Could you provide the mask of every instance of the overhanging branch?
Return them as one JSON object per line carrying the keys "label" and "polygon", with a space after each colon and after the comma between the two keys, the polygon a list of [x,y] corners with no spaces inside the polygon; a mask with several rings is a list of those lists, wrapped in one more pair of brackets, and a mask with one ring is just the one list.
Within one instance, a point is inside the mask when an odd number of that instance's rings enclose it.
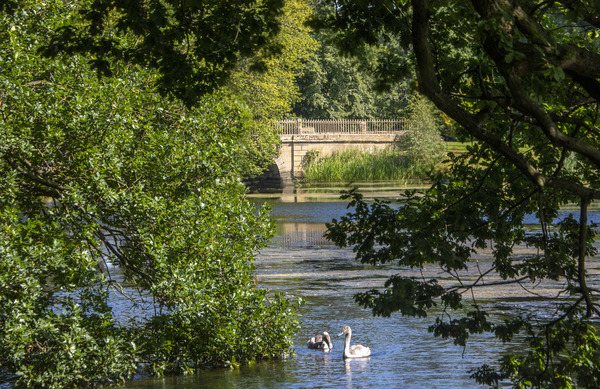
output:
{"label": "overhanging branch", "polygon": [[[475,138],[490,145],[496,151],[513,163],[531,182],[540,187],[550,187],[566,190],[581,198],[600,199],[600,192],[568,180],[542,174],[517,151],[512,148],[496,135],[484,130],[488,117],[483,111],[476,114],[472,114],[458,106],[451,97],[441,90],[433,63],[433,56],[429,41],[429,28],[430,6],[428,0],[412,0],[413,15],[412,34],[414,50],[417,62],[417,75],[420,89],[438,108],[450,116]],[[513,73],[507,73],[511,78],[510,83],[522,103],[530,110],[548,137],[556,144],[586,156],[600,167],[600,151],[585,143],[560,133],[546,112],[533,104],[523,92],[518,84],[520,80]]]}

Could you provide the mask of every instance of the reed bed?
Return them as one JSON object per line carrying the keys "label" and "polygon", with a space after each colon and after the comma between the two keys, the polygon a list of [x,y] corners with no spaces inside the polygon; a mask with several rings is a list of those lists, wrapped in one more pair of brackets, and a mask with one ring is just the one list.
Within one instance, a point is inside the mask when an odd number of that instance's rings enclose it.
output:
{"label": "reed bed", "polygon": [[427,172],[431,170],[431,166],[415,163],[404,156],[402,152],[394,148],[390,148],[376,153],[347,150],[328,157],[320,158],[316,157],[310,158],[308,163],[304,166],[304,181],[309,183],[340,181],[344,182],[355,181],[376,181],[417,182],[427,180]]}

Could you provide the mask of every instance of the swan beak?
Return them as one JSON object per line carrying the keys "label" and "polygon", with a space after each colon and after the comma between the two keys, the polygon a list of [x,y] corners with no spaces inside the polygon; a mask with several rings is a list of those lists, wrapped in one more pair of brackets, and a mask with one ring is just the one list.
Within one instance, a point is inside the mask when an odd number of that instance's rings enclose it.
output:
{"label": "swan beak", "polygon": [[340,333],[336,336],[341,336],[345,334],[342,332],[343,333]]}

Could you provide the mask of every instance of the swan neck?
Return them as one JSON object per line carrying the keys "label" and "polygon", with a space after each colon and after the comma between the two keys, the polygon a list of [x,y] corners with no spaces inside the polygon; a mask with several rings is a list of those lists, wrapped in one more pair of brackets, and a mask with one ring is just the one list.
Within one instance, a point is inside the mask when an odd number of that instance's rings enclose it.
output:
{"label": "swan neck", "polygon": [[351,333],[346,333],[345,338],[344,352],[344,356],[348,356],[350,355],[349,350],[350,347]]}

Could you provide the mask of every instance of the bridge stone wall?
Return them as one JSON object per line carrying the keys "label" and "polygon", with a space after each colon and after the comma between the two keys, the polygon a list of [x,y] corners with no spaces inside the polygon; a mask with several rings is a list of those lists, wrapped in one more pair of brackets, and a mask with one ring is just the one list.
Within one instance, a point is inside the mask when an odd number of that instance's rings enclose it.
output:
{"label": "bridge stone wall", "polygon": [[354,149],[364,151],[369,151],[382,150],[392,144],[401,136],[403,131],[398,133],[386,134],[360,133],[346,134],[325,133],[301,134],[287,134],[281,135],[281,147],[279,156],[275,161],[278,167],[281,179],[288,180],[294,177],[298,177],[302,175],[302,164],[308,151],[313,150],[317,151],[321,156],[329,156],[335,152],[339,152],[350,149]]}

